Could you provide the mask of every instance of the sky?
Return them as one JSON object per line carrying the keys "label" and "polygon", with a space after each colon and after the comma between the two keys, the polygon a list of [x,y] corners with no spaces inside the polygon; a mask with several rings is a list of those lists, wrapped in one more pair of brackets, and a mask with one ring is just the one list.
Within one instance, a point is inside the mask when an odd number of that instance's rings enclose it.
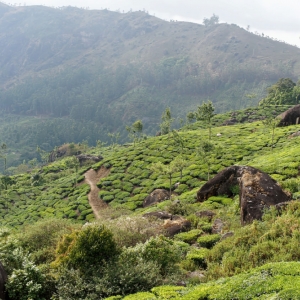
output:
{"label": "sky", "polygon": [[[236,24],[244,28],[250,25],[250,31],[269,36],[288,43],[300,47],[300,17],[299,19],[300,4],[300,0],[83,0],[23,0],[22,5],[41,5],[59,7],[68,5],[93,9],[107,9],[115,11],[126,12],[132,9],[133,11],[142,10],[146,10],[152,15],[168,21],[170,20],[185,21],[197,23],[202,23],[204,18],[210,18],[213,14],[218,15],[221,23]],[[15,3],[15,1],[0,0],[5,3]]]}

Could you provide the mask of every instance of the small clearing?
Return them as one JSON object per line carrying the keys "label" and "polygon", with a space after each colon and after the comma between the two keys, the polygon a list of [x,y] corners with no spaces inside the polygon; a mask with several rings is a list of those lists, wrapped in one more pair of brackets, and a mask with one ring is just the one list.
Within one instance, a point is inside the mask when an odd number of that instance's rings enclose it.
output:
{"label": "small clearing", "polygon": [[93,169],[88,170],[84,175],[85,177],[85,183],[89,184],[91,189],[88,195],[89,203],[91,207],[96,218],[97,219],[101,218],[100,217],[99,210],[104,209],[108,206],[106,202],[99,198],[99,192],[100,190],[97,185],[98,181],[102,178],[106,177],[110,172],[110,170],[105,168],[106,167],[101,167],[97,172]]}

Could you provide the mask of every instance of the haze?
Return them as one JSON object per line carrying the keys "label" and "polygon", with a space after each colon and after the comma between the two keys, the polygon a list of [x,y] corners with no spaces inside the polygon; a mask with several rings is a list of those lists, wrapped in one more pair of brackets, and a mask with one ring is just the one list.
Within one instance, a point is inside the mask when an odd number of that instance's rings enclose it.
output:
{"label": "haze", "polygon": [[213,14],[220,16],[220,22],[229,23],[233,23],[245,28],[250,25],[250,31],[257,32],[300,47],[300,42],[298,28],[300,28],[300,19],[298,15],[300,8],[300,2],[293,0],[288,0],[284,1],[278,0],[233,0],[229,1],[221,0],[212,0],[210,1],[204,0],[130,0],[84,0],[28,0],[25,2],[16,5],[41,5],[59,7],[68,5],[93,9],[102,9],[117,10],[126,12],[132,9],[133,11],[140,10],[146,10],[151,14],[163,19],[168,20],[188,21],[198,23],[202,23],[204,17],[208,18]]}

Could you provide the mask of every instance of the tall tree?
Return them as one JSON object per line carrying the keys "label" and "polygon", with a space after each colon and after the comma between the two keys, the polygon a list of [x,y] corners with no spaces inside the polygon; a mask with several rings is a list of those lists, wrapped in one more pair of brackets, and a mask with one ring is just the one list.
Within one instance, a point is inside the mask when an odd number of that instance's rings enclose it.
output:
{"label": "tall tree", "polygon": [[211,101],[209,100],[206,104],[205,102],[200,106],[198,106],[198,109],[196,113],[196,118],[199,122],[199,120],[203,121],[207,124],[209,131],[209,141],[211,138],[211,120],[214,115],[214,111],[215,109]]}
{"label": "tall tree", "polygon": [[135,147],[135,141],[140,141],[143,129],[143,124],[141,120],[137,120],[130,126],[126,126],[126,131],[127,129],[129,138],[133,140],[134,144]]}
{"label": "tall tree", "polygon": [[153,163],[155,164],[150,165],[149,169],[154,172],[157,173],[162,173],[163,175],[167,175],[169,179],[169,199],[171,199],[172,191],[172,178],[174,173],[179,171],[179,166],[177,165],[175,160],[170,163],[171,164],[165,165],[161,162]]}
{"label": "tall tree", "polygon": [[198,149],[198,153],[202,158],[207,165],[207,175],[208,181],[210,178],[210,173],[211,161],[209,155],[213,152],[215,148],[214,144],[213,144],[209,141],[203,141]]}

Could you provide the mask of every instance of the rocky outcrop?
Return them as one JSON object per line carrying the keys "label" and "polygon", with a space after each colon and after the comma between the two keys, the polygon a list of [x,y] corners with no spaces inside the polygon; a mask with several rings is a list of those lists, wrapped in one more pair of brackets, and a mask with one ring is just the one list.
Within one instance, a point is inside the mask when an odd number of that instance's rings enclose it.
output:
{"label": "rocky outcrop", "polygon": [[178,215],[173,215],[167,212],[163,211],[159,211],[155,212],[152,212],[144,214],[143,217],[148,217],[146,218],[153,217],[161,220],[165,220],[162,226],[164,231],[167,236],[172,237],[178,233],[183,232],[189,231],[191,228],[191,222]]}
{"label": "rocky outcrop", "polygon": [[291,201],[291,197],[283,191],[276,181],[272,179],[269,175],[255,168],[247,166],[232,166],[223,170],[213,178],[206,183],[197,193],[197,200],[201,202],[207,200],[210,196],[223,195],[232,196],[233,186],[234,188],[237,184],[239,187],[241,222],[243,224],[251,222],[256,219],[260,220],[265,209],[283,202]]}
{"label": "rocky outcrop", "polygon": [[169,199],[169,193],[167,190],[163,189],[156,189],[144,199],[143,203],[143,207],[148,207],[148,206],[156,204],[165,200]]}
{"label": "rocky outcrop", "polygon": [[297,105],[291,108],[276,117],[281,120],[280,121],[278,126],[287,126],[296,124],[300,124],[300,104]]}
{"label": "rocky outcrop", "polygon": [[191,228],[191,222],[185,219],[180,216],[173,216],[171,220],[165,220],[163,227],[165,229],[167,236],[172,237],[177,234],[181,232],[186,232],[190,230]]}
{"label": "rocky outcrop", "polygon": [[7,275],[1,262],[0,263],[0,299],[4,300],[7,299],[8,299],[5,294],[6,294],[5,291],[5,285],[7,281]]}
{"label": "rocky outcrop", "polygon": [[78,155],[82,152],[79,151],[77,146],[72,144],[65,144],[57,148],[50,153],[48,158],[48,162],[53,162],[58,158],[64,157],[65,156]]}
{"label": "rocky outcrop", "polygon": [[215,215],[216,213],[212,211],[208,210],[203,210],[205,211],[200,211],[195,213],[196,216],[200,218],[207,218],[209,222],[210,222]]}
{"label": "rocky outcrop", "polygon": [[88,161],[91,162],[95,162],[95,163],[100,161],[104,159],[103,158],[102,156],[94,156],[87,154],[80,154],[75,157],[78,159],[78,160],[80,164],[81,165],[86,162]]}
{"label": "rocky outcrop", "polygon": [[150,218],[155,218],[163,220],[167,220],[167,219],[171,220],[173,216],[173,215],[167,212],[163,211],[158,211],[154,212],[150,212],[143,215],[143,217]]}

